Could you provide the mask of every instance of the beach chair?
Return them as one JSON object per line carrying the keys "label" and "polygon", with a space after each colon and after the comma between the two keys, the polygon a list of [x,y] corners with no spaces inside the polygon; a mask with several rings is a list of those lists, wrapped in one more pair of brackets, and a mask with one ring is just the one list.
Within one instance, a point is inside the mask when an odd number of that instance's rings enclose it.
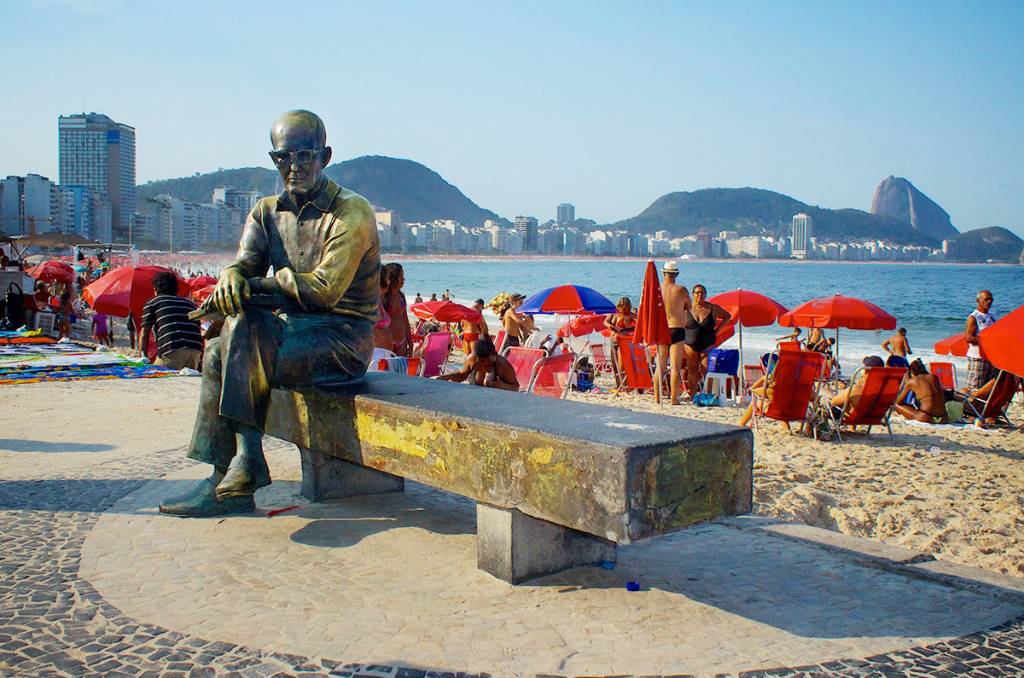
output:
{"label": "beach chair", "polygon": [[610,374],[614,371],[603,343],[591,344],[590,347],[593,359],[595,373],[601,372]]}
{"label": "beach chair", "polygon": [[780,352],[774,368],[768,376],[767,386],[772,390],[772,398],[766,402],[765,397],[756,392],[751,393],[753,405],[753,420],[755,429],[761,417],[787,422],[797,421],[806,422],[811,411],[811,404],[816,401],[820,382],[819,378],[825,358],[822,354],[809,351],[787,349]]}
{"label": "beach chair", "polygon": [[862,367],[855,372],[850,383],[855,385],[863,372],[863,388],[855,403],[851,406],[849,398],[838,416],[830,405],[825,408],[834,425],[838,440],[842,443],[841,430],[842,425],[854,426],[866,424],[868,435],[874,425],[885,425],[891,442],[893,439],[890,420],[897,399],[907,375],[907,369],[900,367]]}
{"label": "beach chair", "polygon": [[648,389],[652,389],[654,385],[651,371],[646,351],[641,347],[628,339],[620,336],[618,343],[619,366],[625,376],[626,385],[619,388],[623,390],[633,390],[638,392]]}
{"label": "beach chair", "polygon": [[502,353],[504,347],[503,345],[505,340],[506,334],[505,330],[501,329],[497,334],[493,342],[496,350],[499,354]]}
{"label": "beach chair", "polygon": [[938,377],[943,388],[947,390],[958,391],[957,385],[956,368],[954,364],[950,362],[931,362],[928,367],[930,372]]}
{"label": "beach chair", "polygon": [[423,363],[421,374],[425,377],[433,377],[441,374],[441,366],[447,361],[451,344],[451,334],[447,332],[434,332],[426,335],[422,343],[421,356]]}
{"label": "beach chair", "polygon": [[533,373],[526,391],[537,395],[565,399],[570,389],[572,372],[576,356],[569,352],[558,355],[541,359],[533,366]]}
{"label": "beach chair", "polygon": [[504,356],[513,366],[519,386],[519,391],[525,391],[529,388],[535,365],[546,357],[546,353],[543,349],[519,347],[510,347],[505,351]]}
{"label": "beach chair", "polygon": [[974,416],[980,419],[992,418],[1002,425],[1013,426],[1007,415],[1008,407],[1020,386],[1020,378],[1004,370],[1000,370],[995,379],[995,383],[987,398],[973,398],[965,394],[965,411],[969,411]]}

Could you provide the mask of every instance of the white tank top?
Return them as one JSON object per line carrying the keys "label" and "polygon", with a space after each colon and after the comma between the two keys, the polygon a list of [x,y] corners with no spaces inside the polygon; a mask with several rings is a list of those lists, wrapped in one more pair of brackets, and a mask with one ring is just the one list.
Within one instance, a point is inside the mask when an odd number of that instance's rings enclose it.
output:
{"label": "white tank top", "polygon": [[[968,316],[975,318],[978,330],[978,334],[996,321],[995,315],[988,313],[984,313],[976,309]],[[967,357],[974,358],[982,358],[978,344],[970,344],[967,353]]]}

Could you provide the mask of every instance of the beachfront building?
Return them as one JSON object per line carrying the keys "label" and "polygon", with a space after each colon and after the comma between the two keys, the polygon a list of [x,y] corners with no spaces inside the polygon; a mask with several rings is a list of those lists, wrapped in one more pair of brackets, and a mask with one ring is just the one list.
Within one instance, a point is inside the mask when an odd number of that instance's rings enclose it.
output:
{"label": "beachfront building", "polygon": [[798,213],[792,217],[791,228],[792,234],[791,238],[792,242],[792,257],[802,259],[813,257],[813,221],[811,216],[805,213]]}
{"label": "beachfront building", "polygon": [[49,232],[54,229],[54,221],[59,220],[59,216],[55,219],[52,208],[53,204],[52,194],[55,189],[54,185],[48,178],[35,174],[29,174],[25,176],[9,176],[0,183],[0,230],[10,235],[18,235]]}
{"label": "beachfront building", "polygon": [[556,216],[556,224],[560,226],[565,226],[572,225],[575,221],[575,208],[573,204],[565,203],[557,205]]}
{"label": "beachfront building", "polygon": [[255,206],[259,198],[258,192],[233,188],[228,186],[214,188],[212,193],[211,204],[215,205],[219,204],[223,204],[241,211],[243,218],[249,214]]}
{"label": "beachfront building", "polygon": [[515,219],[515,227],[523,236],[523,251],[527,253],[536,253],[538,250],[538,220],[534,217],[518,215]]}
{"label": "beachfront building", "polygon": [[111,205],[101,192],[85,186],[57,186],[56,191],[59,197],[60,211],[60,230],[65,233],[78,235],[96,241],[105,243],[112,241],[112,214]]}
{"label": "beachfront building", "polygon": [[105,115],[93,112],[58,117],[59,181],[61,185],[88,187],[101,193],[111,206],[113,235],[116,240],[127,241],[136,209],[136,183],[135,129],[131,126],[116,122]]}

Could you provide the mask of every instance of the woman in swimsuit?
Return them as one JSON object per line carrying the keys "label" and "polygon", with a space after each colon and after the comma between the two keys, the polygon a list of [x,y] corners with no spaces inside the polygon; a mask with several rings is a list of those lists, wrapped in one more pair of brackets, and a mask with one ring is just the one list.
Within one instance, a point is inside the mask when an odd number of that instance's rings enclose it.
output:
{"label": "woman in swimsuit", "polygon": [[621,297],[616,305],[616,312],[607,316],[604,323],[606,329],[610,330],[611,356],[611,363],[616,382],[616,387],[620,387],[624,379],[619,369],[618,360],[618,341],[620,337],[631,337],[636,324],[636,317],[632,310],[630,297]]}
{"label": "woman in swimsuit", "polygon": [[687,388],[691,396],[696,393],[702,364],[707,350],[714,346],[718,327],[730,321],[731,315],[720,306],[706,301],[706,288],[699,283],[692,288],[692,307],[686,311],[686,319],[684,345],[687,361]]}

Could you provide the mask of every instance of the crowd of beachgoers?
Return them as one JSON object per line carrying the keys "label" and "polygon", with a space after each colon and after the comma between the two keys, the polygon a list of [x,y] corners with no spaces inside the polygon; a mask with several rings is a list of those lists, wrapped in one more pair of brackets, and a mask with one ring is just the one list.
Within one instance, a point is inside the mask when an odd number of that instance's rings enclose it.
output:
{"label": "crowd of beachgoers", "polygon": [[[650,330],[630,298],[564,313],[564,325],[537,324],[540,298],[511,292],[462,304],[446,290],[407,297],[404,267],[394,261],[381,268],[379,320],[374,329],[375,354],[369,369],[392,371],[670,415],[753,426],[755,433],[755,510],[759,513],[907,546],[932,556],[1024,577],[1024,549],[1021,545],[1024,436],[1009,423],[1023,420],[1019,376],[988,361],[977,338],[996,322],[994,294],[980,290],[976,308],[964,312],[963,353],[969,362],[966,375],[915,359],[906,330],[894,330],[853,376],[840,373],[834,343],[816,327],[784,327],[775,350],[739,365],[735,352],[718,348],[744,310],[711,300],[706,289],[681,283],[672,263],[663,268],[659,289],[669,335],[662,348],[645,346]],[[40,309],[47,307],[57,315],[56,332],[86,346],[100,345],[135,356],[145,349],[163,364],[201,369],[202,340],[216,328],[198,326],[187,347],[158,336],[162,314],[180,320],[209,294],[221,263],[185,257],[172,263],[166,257],[145,261],[93,258],[75,262],[75,279],[67,284],[42,281],[31,294]],[[167,305],[144,318],[96,312],[83,290],[120,268],[148,264],[168,266],[178,275],[149,277],[150,297],[180,297],[176,317]],[[119,398],[114,385],[101,385],[104,398]],[[144,345],[139,336],[143,328],[157,331]],[[546,299],[562,294],[590,294],[553,288]]]}

